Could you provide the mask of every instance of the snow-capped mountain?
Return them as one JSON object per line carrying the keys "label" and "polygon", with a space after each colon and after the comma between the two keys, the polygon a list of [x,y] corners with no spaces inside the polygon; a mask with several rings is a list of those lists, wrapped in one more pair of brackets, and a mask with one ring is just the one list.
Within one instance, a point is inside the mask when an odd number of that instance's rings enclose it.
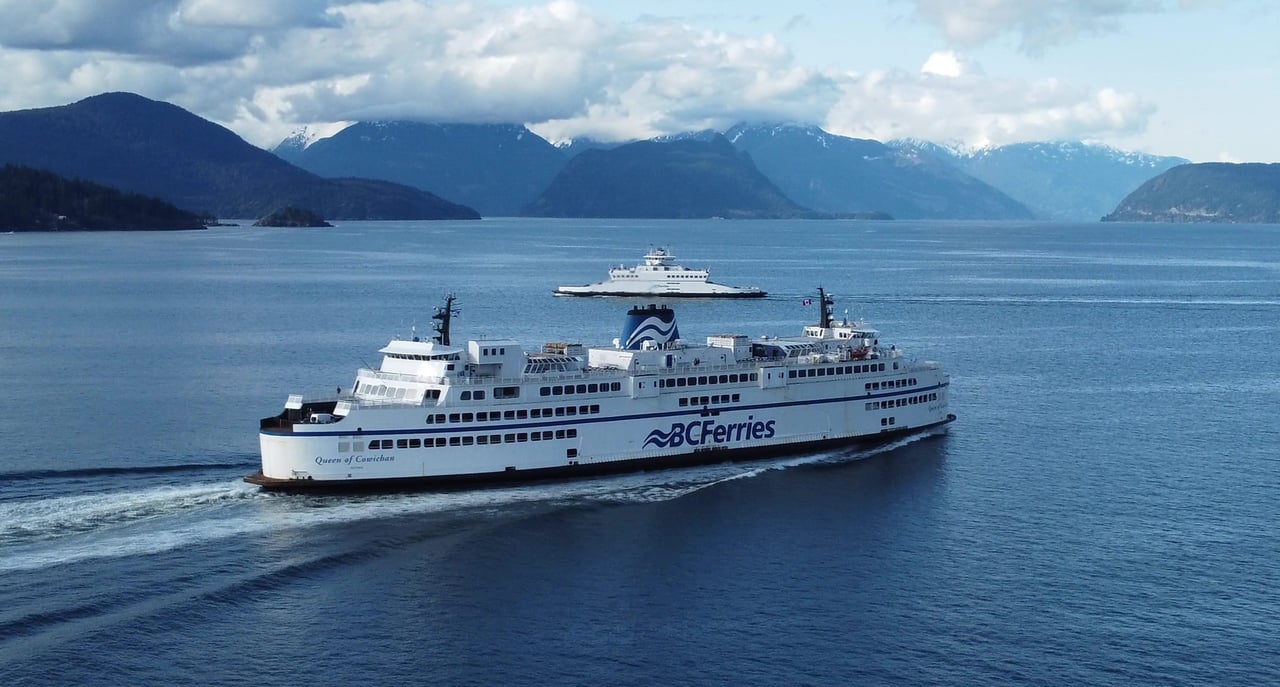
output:
{"label": "snow-capped mountain", "polygon": [[1041,218],[1065,221],[1095,221],[1113,210],[1124,197],[1146,181],[1173,167],[1188,163],[1187,159],[1121,150],[1107,145],[1074,141],[1032,142],[985,148],[967,152],[923,141],[909,139],[891,141],[889,145],[907,154],[932,158],[951,164],[997,188],[1031,208]]}
{"label": "snow-capped mountain", "polygon": [[814,126],[787,123],[758,125],[737,125],[724,134],[739,149],[748,152],[762,172],[796,202],[819,211],[837,213],[881,211],[901,219],[923,218],[954,219],[1019,219],[1033,216],[1027,208],[1002,192],[962,171],[955,165],[934,157],[909,154],[877,141],[836,135]]}

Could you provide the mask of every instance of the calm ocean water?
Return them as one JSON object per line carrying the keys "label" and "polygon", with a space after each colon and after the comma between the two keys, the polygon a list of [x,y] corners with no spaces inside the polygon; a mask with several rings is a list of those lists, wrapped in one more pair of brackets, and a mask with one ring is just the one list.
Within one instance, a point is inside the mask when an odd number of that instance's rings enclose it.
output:
{"label": "calm ocean water", "polygon": [[[219,228],[203,232],[0,235],[0,382],[8,392],[0,423],[0,685],[247,684],[1251,685],[1280,684],[1280,227],[857,222],[640,222],[499,219],[472,223],[347,223],[330,230]],[[836,312],[865,317],[908,354],[942,361],[952,374],[952,410],[960,417],[947,434],[904,441],[886,448],[533,486],[361,497],[267,496],[239,479],[256,468],[257,419],[278,411],[287,394],[345,388],[389,338],[427,330],[432,309],[449,290],[460,297],[455,336],[508,335],[534,346],[549,340],[604,343],[617,336],[627,302],[552,298],[555,285],[600,280],[609,264],[634,263],[649,245],[669,245],[688,266],[713,266],[713,279],[770,291],[764,302],[693,302],[676,306],[683,335],[795,333],[817,313],[800,302],[820,285],[837,295]]]}

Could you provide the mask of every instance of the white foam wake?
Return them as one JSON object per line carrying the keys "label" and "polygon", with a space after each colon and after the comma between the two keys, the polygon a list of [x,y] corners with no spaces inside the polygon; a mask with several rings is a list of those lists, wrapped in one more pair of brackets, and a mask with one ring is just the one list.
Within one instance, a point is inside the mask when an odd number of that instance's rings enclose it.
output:
{"label": "white foam wake", "polygon": [[745,463],[732,463],[571,481],[458,491],[356,496],[270,494],[238,481],[174,486],[0,504],[0,571],[32,570],[96,559],[155,554],[225,538],[282,533],[307,528],[412,515],[463,514],[470,518],[499,516],[515,512],[517,506],[536,504],[555,506],[579,503],[650,503],[667,501],[731,481],[754,478],[768,472],[815,464],[851,462],[882,454],[927,436],[926,432],[872,449],[856,451],[843,450]]}

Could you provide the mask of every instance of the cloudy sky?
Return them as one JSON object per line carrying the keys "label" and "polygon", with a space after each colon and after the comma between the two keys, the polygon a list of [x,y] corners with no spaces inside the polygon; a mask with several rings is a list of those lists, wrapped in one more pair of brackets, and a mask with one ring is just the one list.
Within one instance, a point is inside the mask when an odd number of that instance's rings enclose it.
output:
{"label": "cloudy sky", "polygon": [[523,123],[553,141],[586,135],[605,140],[627,140],[751,121],[801,121],[844,135],[880,139],[912,137],[971,147],[1034,140],[1081,139],[1200,161],[1280,161],[1280,139],[1273,123],[1280,112],[1280,6],[1272,0],[742,0],[549,0],[0,0],[0,111],[59,105],[105,91],[129,91],[180,105],[268,149],[302,124],[323,133],[360,119]]}

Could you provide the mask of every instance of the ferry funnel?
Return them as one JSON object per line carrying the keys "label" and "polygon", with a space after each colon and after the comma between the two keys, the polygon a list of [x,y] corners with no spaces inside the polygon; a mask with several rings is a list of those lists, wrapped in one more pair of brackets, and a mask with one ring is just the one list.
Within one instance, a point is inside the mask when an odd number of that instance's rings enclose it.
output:
{"label": "ferry funnel", "polygon": [[679,334],[675,319],[675,312],[668,306],[651,305],[634,307],[628,311],[620,340],[622,348],[630,350],[641,350],[644,341],[653,341],[660,347],[664,344],[679,339]]}

